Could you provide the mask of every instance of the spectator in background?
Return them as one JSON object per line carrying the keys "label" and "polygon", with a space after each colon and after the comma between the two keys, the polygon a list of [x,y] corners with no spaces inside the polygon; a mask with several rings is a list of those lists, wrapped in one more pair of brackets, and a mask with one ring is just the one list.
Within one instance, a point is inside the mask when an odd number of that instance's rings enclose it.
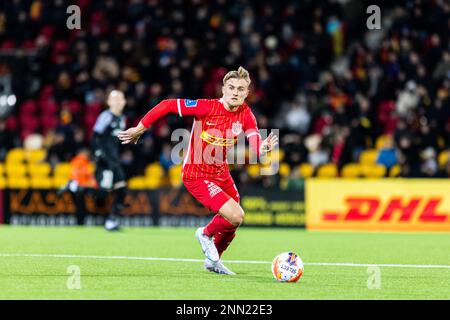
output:
{"label": "spectator in background", "polygon": [[414,143],[412,138],[408,133],[400,137],[398,146],[399,152],[399,163],[401,166],[401,177],[420,177],[421,174],[420,169],[420,154],[416,144]]}
{"label": "spectator in background", "polygon": [[305,145],[308,150],[308,161],[314,168],[318,168],[321,165],[328,163],[329,161],[328,153],[324,150],[323,151],[322,139],[320,135],[315,134],[307,137],[305,141]]}
{"label": "spectator in background", "polygon": [[88,149],[81,149],[79,153],[70,161],[71,170],[70,175],[70,180],[68,188],[72,191],[76,191],[80,188],[97,188],[97,183],[95,179],[93,169],[90,164],[90,153]]}
{"label": "spectator in background", "polygon": [[167,171],[171,168],[174,164],[171,158],[172,147],[171,146],[169,143],[167,143],[163,145],[162,150],[159,161],[163,168]]}
{"label": "spectator in background", "polygon": [[436,157],[436,153],[434,149],[432,147],[428,147],[422,152],[421,159],[422,157],[421,166],[421,172],[424,178],[425,177],[432,178],[437,176],[439,168]]}
{"label": "spectator in background", "polygon": [[14,145],[15,135],[12,131],[7,129],[6,123],[5,121],[0,119],[0,162],[2,162],[5,160],[8,150],[12,148]]}
{"label": "spectator in background", "polygon": [[295,131],[303,135],[307,133],[309,129],[309,126],[311,121],[311,117],[307,109],[306,102],[306,97],[303,95],[298,95],[295,99],[290,105],[290,109],[285,115],[285,122],[287,126],[290,130]]}
{"label": "spectator in background", "polygon": [[400,117],[405,118],[410,115],[412,110],[416,109],[419,102],[419,95],[417,91],[417,85],[413,80],[409,80],[405,86],[405,90],[401,91],[398,97],[396,104],[396,109],[397,113]]}
{"label": "spectator in background", "polygon": [[[358,27],[347,8],[353,4],[334,0],[301,2],[292,0],[264,3],[246,0],[234,2],[219,1],[207,6],[201,1],[188,0],[188,6],[182,1],[80,1],[85,26],[78,32],[65,28],[64,10],[70,4],[68,0],[62,0],[55,3],[38,1],[7,1],[0,9],[0,50],[11,48],[35,49],[36,55],[16,63],[12,74],[21,88],[16,111],[7,119],[18,122],[21,140],[34,131],[48,136],[46,140],[53,163],[70,160],[76,151],[85,146],[108,90],[113,86],[123,89],[129,99],[127,114],[131,123],[150,106],[166,97],[191,96],[216,96],[225,69],[240,64],[247,65],[251,72],[254,96],[248,99],[256,111],[261,128],[278,127],[291,137],[279,146],[286,151],[286,160],[292,167],[311,158],[315,165],[332,160],[340,166],[350,162],[358,162],[360,151],[374,147],[373,143],[380,134],[392,134],[398,147],[398,160],[404,169],[405,176],[420,175],[420,153],[431,145],[437,154],[450,147],[450,96],[449,7],[446,1],[404,1],[386,4],[382,14],[389,15],[392,24],[374,37],[374,32]],[[144,149],[145,157],[133,156],[139,175],[150,161],[159,161],[164,144],[169,143],[172,130],[182,124],[189,129],[192,123],[174,116],[155,126]],[[61,132],[56,113],[65,108],[66,102],[75,100],[81,106],[78,112],[71,110],[72,124]],[[319,134],[322,147],[309,150],[302,144],[310,134]],[[37,116],[24,114],[21,107],[26,100],[33,100],[38,106]],[[9,142],[8,131],[2,131],[0,124],[0,141]],[[339,132],[350,130],[344,140]],[[32,127],[22,121],[31,118]],[[429,12],[433,13],[433,24],[429,20]],[[6,71],[1,63],[0,75]],[[13,68],[8,62],[5,69]],[[70,152],[64,150],[68,145]]]}
{"label": "spectator in background", "polygon": [[391,136],[387,136],[383,146],[380,150],[377,157],[376,162],[378,164],[385,166],[387,170],[391,169],[392,167],[398,163],[397,158],[397,154],[396,150],[394,146],[393,138]]}

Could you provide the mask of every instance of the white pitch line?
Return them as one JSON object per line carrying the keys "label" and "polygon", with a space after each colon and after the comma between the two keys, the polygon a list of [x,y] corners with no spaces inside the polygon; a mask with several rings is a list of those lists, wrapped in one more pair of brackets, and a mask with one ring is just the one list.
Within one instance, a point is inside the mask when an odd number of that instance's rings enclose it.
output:
{"label": "white pitch line", "polygon": [[[91,259],[116,260],[133,260],[156,261],[185,262],[204,262],[204,259],[174,258],[144,257],[120,256],[107,256],[85,255],[55,254],[43,254],[13,253],[0,253],[0,257],[36,257],[59,258]],[[450,269],[450,265],[425,265],[403,264],[376,264],[354,263],[344,263],[310,262],[303,264],[307,266],[333,266],[356,267],[370,267],[374,266],[379,267],[412,268],[444,269]],[[234,260],[226,260],[225,263],[240,264],[271,264],[271,261]]]}

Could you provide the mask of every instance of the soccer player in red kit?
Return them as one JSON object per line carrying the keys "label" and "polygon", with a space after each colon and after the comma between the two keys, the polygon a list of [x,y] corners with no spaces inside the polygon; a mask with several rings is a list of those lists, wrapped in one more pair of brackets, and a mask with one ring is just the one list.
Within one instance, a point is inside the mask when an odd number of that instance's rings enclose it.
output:
{"label": "soccer player in red kit", "polygon": [[224,266],[220,258],[235,236],[236,231],[243,221],[244,212],[240,204],[240,196],[229,171],[226,156],[227,150],[235,145],[239,133],[244,132],[250,145],[257,155],[261,156],[270,151],[278,144],[278,136],[271,134],[262,142],[255,118],[250,108],[245,102],[249,92],[250,79],[248,71],[240,66],[237,71],[230,71],[224,76],[222,90],[223,96],[219,99],[201,99],[197,100],[181,99],[171,99],[163,100],[146,114],[137,126],[121,132],[117,135],[123,144],[136,143],[140,136],[158,119],[169,113],[177,114],[181,117],[188,116],[195,116],[187,153],[183,162],[182,177],[184,185],[193,196],[208,209],[216,214],[206,227],[197,229],[195,234],[206,256],[204,267],[208,270],[216,273],[233,275],[234,273]]}

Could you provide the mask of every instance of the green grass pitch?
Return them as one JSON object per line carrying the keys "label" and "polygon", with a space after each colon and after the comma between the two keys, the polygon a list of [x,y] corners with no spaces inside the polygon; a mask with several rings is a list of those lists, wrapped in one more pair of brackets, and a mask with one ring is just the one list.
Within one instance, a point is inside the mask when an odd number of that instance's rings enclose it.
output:
{"label": "green grass pitch", "polygon": [[[223,258],[227,266],[236,272],[237,276],[226,276],[210,273],[202,269],[202,253],[194,235],[195,228],[124,228],[121,232],[109,233],[98,227],[28,227],[0,226],[0,299],[220,299],[436,299],[450,299],[450,238],[449,234],[321,232],[287,229],[240,228],[236,238]],[[247,261],[272,261],[275,255],[286,251],[298,252],[305,264],[305,273],[298,283],[278,283],[272,278],[270,263],[254,264]],[[69,289],[68,284],[73,277],[68,271],[69,266],[78,266],[80,273],[80,289]],[[380,288],[368,288],[375,273],[367,264],[379,265]],[[189,259],[195,260],[172,261],[141,259],[135,257]],[[353,263],[350,265],[338,265],[338,263]]]}

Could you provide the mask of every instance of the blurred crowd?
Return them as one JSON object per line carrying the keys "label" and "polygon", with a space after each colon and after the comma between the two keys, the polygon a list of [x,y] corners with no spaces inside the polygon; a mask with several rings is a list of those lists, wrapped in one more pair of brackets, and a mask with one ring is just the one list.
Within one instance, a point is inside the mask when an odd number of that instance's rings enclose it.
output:
{"label": "blurred crowd", "polygon": [[[250,71],[252,86],[248,101],[257,117],[260,128],[280,128],[280,147],[285,153],[285,160],[292,168],[306,161],[317,168],[326,163],[334,163],[340,168],[349,163],[357,162],[361,151],[374,148],[378,136],[389,136],[376,161],[390,168],[399,163],[403,177],[450,177],[450,164],[440,169],[437,158],[441,152],[450,148],[450,2],[443,0],[429,1],[411,0],[387,2],[381,6],[383,17],[390,16],[382,30],[366,30],[366,1],[311,0],[303,1],[286,0],[270,1],[138,0],[118,1],[10,0],[0,5],[0,51],[20,53],[0,63],[0,75],[11,74],[18,101],[15,109],[0,121],[0,162],[8,149],[21,144],[27,136],[36,132],[43,135],[51,164],[70,160],[80,150],[88,147],[95,118],[104,106],[106,92],[114,87],[123,90],[127,98],[126,114],[129,126],[135,125],[146,111],[164,98],[212,98],[221,96],[221,80],[227,71],[242,65]],[[144,137],[139,147],[124,148],[122,160],[130,176],[141,174],[148,163],[158,161],[167,169],[174,164],[169,160],[171,131],[180,127],[190,128],[190,120],[170,116],[159,121]],[[81,31],[66,28],[67,6],[77,4],[81,10]],[[248,180],[243,169],[234,173],[242,183]]]}

